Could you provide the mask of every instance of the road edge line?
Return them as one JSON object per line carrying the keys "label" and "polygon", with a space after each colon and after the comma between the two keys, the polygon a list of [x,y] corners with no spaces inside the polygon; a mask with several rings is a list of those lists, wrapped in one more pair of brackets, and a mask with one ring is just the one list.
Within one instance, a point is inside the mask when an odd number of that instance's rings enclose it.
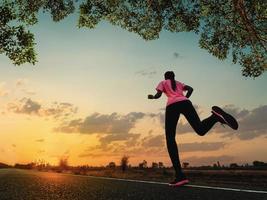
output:
{"label": "road edge line", "polygon": [[[196,185],[188,184],[183,186],[186,187],[199,188],[208,189],[221,190],[228,191],[243,192],[252,193],[263,194],[267,194],[267,191],[257,190],[242,189],[234,188],[216,187],[210,186],[206,186]],[[112,180],[123,181],[130,182],[143,183],[156,184],[163,185],[167,185],[169,184],[164,182],[148,181],[141,180],[127,179],[118,178],[106,177],[95,176],[87,175],[89,176],[78,175],[74,175],[77,176],[87,177],[99,179]]]}

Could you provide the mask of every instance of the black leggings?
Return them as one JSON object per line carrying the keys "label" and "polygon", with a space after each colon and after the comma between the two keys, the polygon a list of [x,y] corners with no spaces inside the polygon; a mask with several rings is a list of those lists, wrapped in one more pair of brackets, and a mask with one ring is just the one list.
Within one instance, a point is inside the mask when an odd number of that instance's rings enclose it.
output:
{"label": "black leggings", "polygon": [[181,166],[179,158],[177,145],[175,139],[177,122],[178,122],[180,114],[183,114],[189,123],[198,135],[202,136],[206,134],[213,126],[216,122],[218,122],[217,118],[212,114],[211,116],[201,121],[197,113],[190,100],[185,100],[183,101],[177,102],[170,105],[166,107],[165,120],[165,131],[168,151],[177,177],[181,176],[182,173]]}

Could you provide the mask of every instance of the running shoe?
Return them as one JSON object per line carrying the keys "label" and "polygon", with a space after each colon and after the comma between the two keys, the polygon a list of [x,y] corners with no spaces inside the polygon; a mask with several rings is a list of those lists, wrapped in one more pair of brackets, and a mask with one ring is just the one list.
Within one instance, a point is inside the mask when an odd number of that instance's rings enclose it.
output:
{"label": "running shoe", "polygon": [[233,129],[236,130],[238,129],[238,124],[235,118],[229,114],[223,111],[220,107],[216,106],[214,106],[213,105],[211,113],[212,112],[214,114],[218,117],[218,121],[222,123],[222,124],[226,124]]}
{"label": "running shoe", "polygon": [[188,179],[184,177],[185,178],[175,178],[175,180],[169,183],[169,186],[176,187],[178,187],[186,184],[190,182],[189,181]]}

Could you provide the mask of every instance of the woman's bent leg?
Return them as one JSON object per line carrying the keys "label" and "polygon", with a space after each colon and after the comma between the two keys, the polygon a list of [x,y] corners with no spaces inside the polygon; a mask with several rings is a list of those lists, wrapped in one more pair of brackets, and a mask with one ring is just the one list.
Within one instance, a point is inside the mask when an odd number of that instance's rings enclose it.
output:
{"label": "woman's bent leg", "polygon": [[179,158],[178,150],[175,138],[176,132],[176,128],[180,113],[179,112],[176,108],[175,105],[170,105],[172,106],[167,106],[165,116],[165,131],[167,144],[167,148],[176,174],[176,177],[179,177],[182,173],[181,166]]}
{"label": "woman's bent leg", "polygon": [[189,123],[198,135],[203,136],[213,127],[216,122],[218,122],[218,121],[214,114],[213,114],[207,118],[201,121],[194,107],[191,102],[190,100],[182,102],[185,104],[182,107],[182,113],[185,117]]}

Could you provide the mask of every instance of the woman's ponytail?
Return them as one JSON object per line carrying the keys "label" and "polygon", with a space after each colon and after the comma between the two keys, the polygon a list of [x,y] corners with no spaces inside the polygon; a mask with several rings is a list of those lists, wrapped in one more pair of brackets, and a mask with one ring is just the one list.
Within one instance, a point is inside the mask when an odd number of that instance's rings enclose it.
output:
{"label": "woman's ponytail", "polygon": [[176,89],[176,81],[173,79],[171,79],[172,90],[173,88],[174,92]]}
{"label": "woman's ponytail", "polygon": [[176,90],[176,86],[175,75],[173,71],[167,71],[164,75],[166,81],[168,78],[171,82],[172,89],[175,91]]}

